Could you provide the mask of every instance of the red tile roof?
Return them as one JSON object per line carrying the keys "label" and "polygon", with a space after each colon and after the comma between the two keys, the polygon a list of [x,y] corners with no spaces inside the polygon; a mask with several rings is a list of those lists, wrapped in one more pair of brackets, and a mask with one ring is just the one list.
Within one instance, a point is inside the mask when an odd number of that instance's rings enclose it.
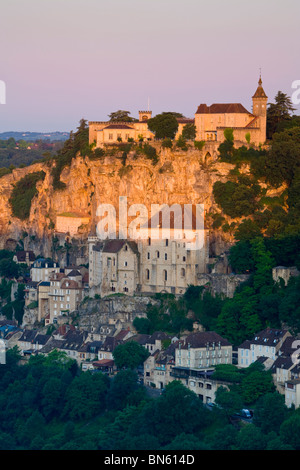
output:
{"label": "red tile roof", "polygon": [[217,103],[215,104],[210,105],[212,106],[208,106],[205,104],[201,104],[198,108],[196,114],[223,114],[240,113],[251,114],[250,112],[246,110],[242,104],[238,103]]}

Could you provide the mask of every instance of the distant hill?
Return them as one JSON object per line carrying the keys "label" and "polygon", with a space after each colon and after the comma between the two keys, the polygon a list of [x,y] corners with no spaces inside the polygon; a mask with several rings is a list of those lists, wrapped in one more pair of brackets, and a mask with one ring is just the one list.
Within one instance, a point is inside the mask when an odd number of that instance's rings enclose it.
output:
{"label": "distant hill", "polygon": [[16,141],[23,140],[32,142],[36,140],[64,141],[67,140],[69,136],[69,132],[58,132],[60,131],[54,132],[43,133],[37,132],[20,132],[10,131],[8,132],[4,132],[0,133],[0,140],[7,140],[10,138],[14,138]]}

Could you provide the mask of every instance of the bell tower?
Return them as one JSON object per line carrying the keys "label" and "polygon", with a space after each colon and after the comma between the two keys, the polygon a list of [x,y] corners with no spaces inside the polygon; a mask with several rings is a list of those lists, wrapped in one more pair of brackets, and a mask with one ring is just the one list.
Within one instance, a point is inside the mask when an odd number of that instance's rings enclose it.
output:
{"label": "bell tower", "polygon": [[261,132],[261,143],[264,143],[266,140],[266,132],[267,110],[267,104],[268,98],[262,86],[261,74],[260,76],[257,89],[254,95],[252,96],[253,106],[252,112],[255,117],[259,118],[259,125]]}

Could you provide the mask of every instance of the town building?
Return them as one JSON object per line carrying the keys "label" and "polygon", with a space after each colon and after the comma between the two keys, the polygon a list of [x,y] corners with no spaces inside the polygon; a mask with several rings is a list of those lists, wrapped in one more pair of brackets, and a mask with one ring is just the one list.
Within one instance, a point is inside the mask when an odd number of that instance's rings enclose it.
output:
{"label": "town building", "polygon": [[153,140],[154,134],[148,128],[147,122],[152,116],[152,111],[139,111],[139,119],[131,122],[91,121],[89,123],[89,143],[91,144],[95,143],[97,148],[101,147],[105,144],[112,144],[122,142],[126,142],[132,139],[135,141],[144,140]]}
{"label": "town building", "polygon": [[60,272],[60,268],[58,263],[56,263],[51,260],[42,258],[38,258],[33,264],[30,271],[31,280],[38,283],[41,282],[47,282],[49,281],[49,277],[54,273]]}
{"label": "town building", "polygon": [[238,367],[247,367],[258,360],[258,358],[263,357],[272,359],[274,363],[277,356],[278,351],[287,337],[291,336],[287,330],[281,329],[267,328],[254,335],[254,336],[251,340],[247,340],[241,344],[238,348]]}
{"label": "town building", "polygon": [[[224,131],[227,127],[233,129],[234,139],[238,146],[246,144],[250,142],[257,146],[262,145],[266,142],[267,96],[262,85],[262,80],[260,75],[257,89],[252,97],[252,112],[248,111],[241,103],[215,103],[209,106],[203,103],[199,105],[193,119],[187,118],[178,118],[178,130],[176,136],[176,140],[182,132],[183,127],[187,124],[194,123],[196,130],[196,140],[208,142],[216,142],[219,144],[225,140]],[[94,143],[96,147],[101,147],[105,144],[114,143],[131,140],[138,141],[141,137],[148,140],[152,140],[156,137],[148,128],[147,122],[152,116],[152,111],[139,111],[139,119],[134,122],[105,122],[89,121],[89,144]]]}
{"label": "town building", "polygon": [[25,264],[30,267],[33,263],[35,260],[35,256],[33,251],[27,251],[21,250],[23,251],[17,251],[13,257],[13,261],[17,263],[18,264]]}
{"label": "town building", "polygon": [[209,236],[208,231],[204,226],[203,215],[198,207],[190,205],[183,207],[179,204],[171,207],[164,205],[148,220],[141,224],[138,238],[133,232],[129,231],[127,240],[100,240],[94,236],[89,237],[89,286],[103,296],[113,293],[126,293],[131,296],[134,292],[150,293],[162,293],[183,294],[189,285],[197,285],[199,274],[207,272],[209,261]]}
{"label": "town building", "polygon": [[82,281],[83,277],[79,271],[74,269],[67,274],[65,273],[54,273],[50,278],[49,301],[50,323],[57,321],[57,318],[62,315],[69,315],[70,312],[77,310],[80,303],[83,299],[83,295],[84,289]]}

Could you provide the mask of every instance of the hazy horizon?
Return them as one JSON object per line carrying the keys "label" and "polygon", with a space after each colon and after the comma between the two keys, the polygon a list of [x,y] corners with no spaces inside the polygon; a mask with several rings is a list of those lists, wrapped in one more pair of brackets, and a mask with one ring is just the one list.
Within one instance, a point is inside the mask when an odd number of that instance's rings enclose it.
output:
{"label": "hazy horizon", "polygon": [[[187,117],[193,117],[199,103],[240,102],[251,112],[251,98],[256,89],[261,67],[264,89],[271,103],[279,90],[291,96],[294,91],[291,87],[293,81],[300,80],[299,59],[299,24],[300,4],[298,0],[279,1],[253,0],[250,5],[238,0],[214,0],[208,3],[200,0],[126,0],[111,0],[107,2],[100,0],[42,0],[9,0],[2,5],[0,23],[1,58],[0,79],[6,83],[6,105],[0,105],[0,132],[67,132],[76,129],[81,118],[88,120],[108,120],[108,114],[119,109],[127,110],[136,118],[140,109],[147,109],[149,100],[153,115],[166,111],[180,112]],[[300,107],[295,105],[298,115]]]}

